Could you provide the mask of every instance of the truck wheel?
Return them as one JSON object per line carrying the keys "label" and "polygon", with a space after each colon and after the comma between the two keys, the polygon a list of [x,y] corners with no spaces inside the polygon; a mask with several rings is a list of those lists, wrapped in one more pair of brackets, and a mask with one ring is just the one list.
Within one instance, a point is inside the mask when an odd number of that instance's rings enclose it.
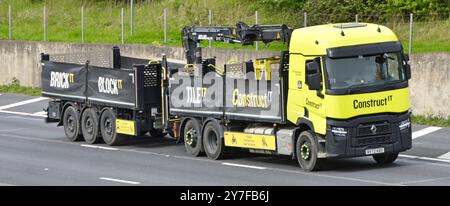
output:
{"label": "truck wheel", "polygon": [[112,146],[121,144],[125,140],[125,136],[116,133],[116,126],[115,124],[116,120],[116,116],[112,109],[106,109],[101,116],[100,121],[100,128],[103,139],[105,143]]}
{"label": "truck wheel", "polygon": [[381,154],[373,155],[374,160],[379,164],[389,164],[394,162],[397,158],[399,153],[393,153],[395,154],[390,153],[392,154]]}
{"label": "truck wheel", "polygon": [[79,116],[77,111],[74,107],[70,106],[66,108],[66,109],[63,116],[63,123],[65,134],[68,139],[73,142],[82,140],[81,130],[80,125]]}
{"label": "truck wheel", "polygon": [[193,119],[188,119],[184,126],[183,133],[184,142],[186,150],[190,155],[194,156],[198,156],[201,154],[203,146],[202,145],[201,137],[200,126],[197,120]]}
{"label": "truck wheel", "polygon": [[82,133],[85,141],[90,144],[98,143],[101,139],[100,135],[99,134],[99,121],[98,116],[95,110],[90,108],[88,108],[84,112],[83,111],[81,124],[82,128]]}
{"label": "truck wheel", "polygon": [[312,132],[308,130],[309,131],[303,131],[299,136],[296,145],[296,154],[298,162],[301,168],[305,171],[311,171],[318,170],[323,163],[324,159],[318,159],[318,144],[317,140],[315,136]]}
{"label": "truck wheel", "polygon": [[220,125],[216,122],[215,121],[211,121],[206,124],[206,125],[203,132],[203,138],[202,136],[205,152],[210,159],[212,159],[216,160],[224,158],[225,154],[225,146],[223,142],[223,130]]}

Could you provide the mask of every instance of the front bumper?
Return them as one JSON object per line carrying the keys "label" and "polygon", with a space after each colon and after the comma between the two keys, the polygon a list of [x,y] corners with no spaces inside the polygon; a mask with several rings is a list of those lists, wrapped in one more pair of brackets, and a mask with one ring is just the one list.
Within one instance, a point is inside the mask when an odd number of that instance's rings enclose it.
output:
{"label": "front bumper", "polygon": [[[398,129],[401,121],[406,120],[410,118],[410,112],[399,114],[392,114],[374,115],[354,118],[349,120],[341,120],[327,119],[327,131],[325,147],[327,157],[334,157],[338,158],[345,157],[351,157],[366,156],[366,150],[376,148],[384,148],[384,153],[397,153],[408,150],[412,147],[412,136],[411,125],[407,128],[403,130]],[[334,135],[331,131],[332,127],[338,127],[345,128],[347,132],[347,136],[340,136]],[[379,131],[373,132],[369,129],[373,125],[378,126]]]}

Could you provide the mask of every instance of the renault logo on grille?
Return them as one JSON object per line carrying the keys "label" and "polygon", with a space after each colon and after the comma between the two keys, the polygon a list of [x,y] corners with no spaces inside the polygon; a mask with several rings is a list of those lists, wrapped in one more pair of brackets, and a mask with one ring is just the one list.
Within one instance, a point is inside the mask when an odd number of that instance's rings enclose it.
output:
{"label": "renault logo on grille", "polygon": [[377,127],[374,125],[372,125],[370,129],[372,133],[372,134],[376,134],[377,130]]}

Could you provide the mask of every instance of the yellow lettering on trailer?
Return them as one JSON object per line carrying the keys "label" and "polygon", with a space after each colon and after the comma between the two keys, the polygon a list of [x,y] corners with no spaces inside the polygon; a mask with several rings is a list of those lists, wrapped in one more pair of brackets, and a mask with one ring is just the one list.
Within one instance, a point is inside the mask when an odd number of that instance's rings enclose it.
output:
{"label": "yellow lettering on trailer", "polygon": [[116,119],[116,133],[120,134],[131,135],[133,136],[136,135],[135,126],[135,122],[133,121],[126,120]]}
{"label": "yellow lettering on trailer", "polygon": [[272,150],[276,150],[276,146],[275,137],[276,136],[272,135],[252,134],[239,132],[225,132],[224,134],[225,146],[233,147],[248,148],[257,149]]}

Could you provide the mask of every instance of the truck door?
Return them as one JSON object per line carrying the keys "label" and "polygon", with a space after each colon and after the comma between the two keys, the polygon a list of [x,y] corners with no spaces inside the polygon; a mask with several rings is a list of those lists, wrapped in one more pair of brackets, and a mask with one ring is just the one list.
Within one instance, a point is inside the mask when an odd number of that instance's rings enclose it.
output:
{"label": "truck door", "polygon": [[288,120],[295,124],[297,124],[300,120],[305,121],[309,121],[313,126],[316,133],[325,134],[326,128],[326,120],[325,115],[326,113],[324,105],[324,92],[325,90],[323,65],[321,57],[313,56],[304,56],[300,54],[291,54],[290,60],[289,77],[288,105],[287,112]]}

